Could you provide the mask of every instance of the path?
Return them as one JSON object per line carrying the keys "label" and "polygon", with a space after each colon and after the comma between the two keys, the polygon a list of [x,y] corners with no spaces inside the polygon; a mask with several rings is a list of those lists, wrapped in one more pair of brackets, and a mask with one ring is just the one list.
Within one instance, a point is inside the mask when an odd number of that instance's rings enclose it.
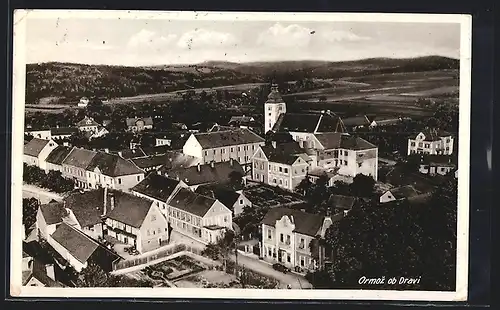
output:
{"label": "path", "polygon": [[27,184],[23,184],[23,198],[35,198],[40,200],[42,204],[44,204],[48,203],[53,199],[57,201],[62,201],[64,197],[58,194],[36,186]]}
{"label": "path", "polygon": [[[270,264],[260,260],[240,254],[238,256],[238,265],[243,266],[249,269],[280,281],[280,288],[285,288],[289,284],[295,289],[311,288],[313,286],[302,276],[291,272],[286,274],[273,269]],[[171,235],[171,240],[201,249],[205,247],[202,243],[179,233],[174,230]],[[236,258],[234,254],[229,257],[234,262]]]}

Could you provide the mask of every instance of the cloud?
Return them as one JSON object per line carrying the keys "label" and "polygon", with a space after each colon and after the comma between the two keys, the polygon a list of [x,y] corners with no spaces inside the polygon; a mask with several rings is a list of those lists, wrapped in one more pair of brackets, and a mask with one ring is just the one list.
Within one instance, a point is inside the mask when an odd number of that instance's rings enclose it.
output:
{"label": "cloud", "polygon": [[197,29],[184,33],[179,39],[177,43],[177,46],[184,49],[191,49],[211,47],[213,48],[234,45],[238,44],[239,40],[233,35],[229,33],[220,32],[197,28]]}
{"label": "cloud", "polygon": [[257,44],[262,46],[279,47],[304,47],[309,45],[312,35],[313,30],[296,24],[292,24],[284,27],[281,23],[277,23],[272,26],[260,34],[257,39]]}
{"label": "cloud", "polygon": [[132,36],[129,40],[127,46],[130,48],[147,48],[160,49],[172,43],[177,39],[177,35],[173,34],[168,34],[170,35],[164,36],[160,35],[155,32],[143,29]]}
{"label": "cloud", "polygon": [[323,32],[320,34],[321,38],[329,42],[343,42],[348,41],[352,42],[357,41],[363,41],[370,40],[370,38],[368,37],[363,36],[359,36],[354,33],[349,31],[337,30],[331,30],[333,31]]}

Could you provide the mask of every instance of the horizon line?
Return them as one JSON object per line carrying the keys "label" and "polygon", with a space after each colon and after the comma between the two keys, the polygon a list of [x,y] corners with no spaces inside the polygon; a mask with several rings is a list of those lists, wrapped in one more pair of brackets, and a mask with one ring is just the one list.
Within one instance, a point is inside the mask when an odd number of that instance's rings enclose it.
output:
{"label": "horizon line", "polygon": [[60,64],[82,65],[89,66],[97,66],[120,67],[137,68],[152,67],[175,66],[195,66],[213,62],[241,65],[248,65],[260,63],[275,63],[282,62],[280,63],[293,62],[312,62],[335,63],[339,63],[354,62],[372,60],[408,60],[434,57],[460,61],[460,58],[433,54],[431,55],[427,55],[411,57],[404,57],[400,58],[396,57],[372,57],[349,60],[332,60],[308,59],[286,60],[268,60],[256,61],[238,62],[222,60],[206,60],[202,62],[194,63],[180,63],[162,64],[140,65],[131,65],[109,64],[88,63],[78,62],[64,62],[56,61],[34,62],[26,63],[26,65]]}

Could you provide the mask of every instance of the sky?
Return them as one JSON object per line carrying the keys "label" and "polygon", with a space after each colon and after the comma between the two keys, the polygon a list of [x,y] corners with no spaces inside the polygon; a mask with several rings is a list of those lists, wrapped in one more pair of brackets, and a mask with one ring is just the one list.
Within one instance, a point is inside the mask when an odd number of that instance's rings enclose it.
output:
{"label": "sky", "polygon": [[74,18],[31,18],[26,18],[26,63],[37,63],[53,61],[78,63],[134,66],[180,64],[194,64],[206,61],[252,62],[257,61],[316,60],[339,61],[378,57],[402,58],[435,55],[459,58],[460,36],[460,23],[438,23],[318,21],[303,21],[281,20],[277,21],[233,20],[192,20],[126,19],[110,18],[106,19]]}

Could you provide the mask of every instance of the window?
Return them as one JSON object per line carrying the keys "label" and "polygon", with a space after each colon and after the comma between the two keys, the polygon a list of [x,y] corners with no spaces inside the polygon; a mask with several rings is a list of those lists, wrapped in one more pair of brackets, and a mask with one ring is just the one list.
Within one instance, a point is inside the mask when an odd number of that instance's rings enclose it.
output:
{"label": "window", "polygon": [[362,166],[362,162],[359,162],[358,165],[358,167],[361,167]]}
{"label": "window", "polygon": [[305,262],[304,257],[301,257],[300,260],[300,264],[303,268],[305,266]]}
{"label": "window", "polygon": [[230,149],[230,152],[234,152],[234,148],[232,146]]}
{"label": "window", "polygon": [[300,238],[299,248],[302,249],[306,248],[305,247],[305,242],[304,238]]}
{"label": "window", "polygon": [[288,173],[288,168],[284,168],[284,173]]}
{"label": "window", "polygon": [[269,113],[269,116],[271,116],[271,113]]}
{"label": "window", "polygon": [[259,180],[257,179],[259,179],[259,175],[257,172],[255,175],[255,179]]}
{"label": "window", "polygon": [[152,230],[153,235],[155,235],[156,234],[156,230]]}
{"label": "window", "polygon": [[147,231],[147,236],[150,236],[151,234],[149,228]]}
{"label": "window", "polygon": [[121,179],[122,178],[118,178],[118,184],[122,184]]}
{"label": "window", "polygon": [[415,146],[415,142],[411,142],[411,146],[414,147]]}
{"label": "window", "polygon": [[290,235],[287,235],[286,238],[286,244],[289,245],[291,244],[291,240]]}
{"label": "window", "polygon": [[140,176],[137,176],[137,181],[140,181]]}
{"label": "window", "polygon": [[271,257],[272,255],[272,253],[271,248],[268,248],[268,256]]}
{"label": "window", "polygon": [[213,154],[215,155],[216,154],[216,150],[213,150]]}
{"label": "window", "polygon": [[277,183],[277,180],[275,179],[273,179],[273,183]]}
{"label": "window", "polygon": [[348,151],[344,151],[344,155],[347,156],[348,156],[349,152],[348,154]]}
{"label": "window", "polygon": [[252,150],[255,150],[255,145],[252,145]]}
{"label": "window", "polygon": [[342,155],[342,150],[339,150],[339,154]]}
{"label": "window", "polygon": [[227,223],[228,221],[228,217],[226,216],[224,216],[224,222]]}
{"label": "window", "polygon": [[268,111],[271,111],[273,109],[270,107],[268,107]]}
{"label": "window", "polygon": [[208,154],[208,151],[205,151],[205,156],[209,155]]}
{"label": "window", "polygon": [[280,242],[282,242],[283,244],[284,240],[284,236],[281,232],[280,237]]}
{"label": "window", "polygon": [[429,148],[430,146],[431,145],[427,143],[426,145],[425,143],[425,148]]}
{"label": "window", "polygon": [[241,149],[239,145],[237,149],[238,151],[239,153]]}
{"label": "window", "polygon": [[305,173],[305,169],[303,167],[302,169],[302,173]]}
{"label": "window", "polygon": [[291,261],[291,255],[287,255],[287,262],[290,263]]}
{"label": "window", "polygon": [[221,153],[224,154],[225,154],[225,149],[221,149]]}
{"label": "window", "polygon": [[243,199],[240,199],[239,204],[242,205],[243,205],[244,202]]}
{"label": "window", "polygon": [[418,146],[421,147],[422,147],[423,143],[421,142],[419,142]]}
{"label": "window", "polygon": [[272,230],[268,229],[267,234],[269,240],[273,239],[272,238],[271,231]]}
{"label": "window", "polygon": [[346,160],[344,160],[344,165],[348,166],[346,165],[348,165],[348,161]]}

